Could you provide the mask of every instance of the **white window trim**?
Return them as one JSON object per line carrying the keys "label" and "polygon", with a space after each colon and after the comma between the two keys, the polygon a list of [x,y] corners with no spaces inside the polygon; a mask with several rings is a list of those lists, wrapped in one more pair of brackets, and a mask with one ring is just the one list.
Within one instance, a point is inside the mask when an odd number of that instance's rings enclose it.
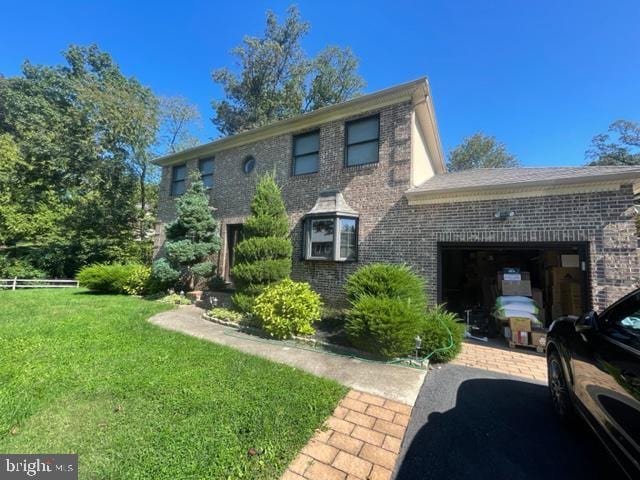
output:
{"label": "white window trim", "polygon": [[[324,215],[315,217],[308,217],[303,220],[304,256],[305,261],[349,262],[356,262],[358,258],[358,237],[357,232],[359,224],[357,217],[347,217],[336,215]],[[311,233],[311,223],[315,220],[331,220],[334,222],[333,243],[333,254],[332,258],[322,257],[315,257],[311,255],[312,248]],[[350,259],[340,256],[341,238],[341,220],[355,220],[356,224],[355,241],[355,259]]]}

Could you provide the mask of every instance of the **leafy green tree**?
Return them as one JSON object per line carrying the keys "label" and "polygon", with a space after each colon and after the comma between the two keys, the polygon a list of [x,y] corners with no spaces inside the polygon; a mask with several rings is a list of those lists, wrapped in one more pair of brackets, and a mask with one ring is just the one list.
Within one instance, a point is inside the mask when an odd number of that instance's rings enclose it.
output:
{"label": "leafy green tree", "polygon": [[309,59],[302,50],[301,40],[308,33],[310,25],[302,20],[297,6],[290,6],[284,23],[280,24],[276,15],[271,11],[267,11],[266,28],[261,38],[246,36],[241,45],[232,50],[232,54],[237,57],[240,70],[237,74],[226,67],[213,71],[213,81],[223,86],[225,98],[211,102],[215,112],[213,122],[223,134],[227,135],[261,126],[277,120],[288,118],[310,110],[346,100],[360,93],[364,83],[357,72],[358,61],[349,49],[342,50],[337,47],[330,47],[320,53],[316,59]]}
{"label": "leafy green tree", "polygon": [[244,311],[250,311],[255,299],[263,290],[267,286],[290,276],[292,264],[292,246],[289,237],[289,226],[285,207],[280,190],[273,175],[265,175],[260,180],[256,188],[256,192],[251,205],[251,214],[247,219],[243,227],[244,238],[237,246],[235,250],[235,264],[231,271],[237,290],[233,298],[237,307]]}
{"label": "leafy green tree", "polygon": [[586,158],[590,161],[589,165],[640,165],[640,125],[636,122],[624,120],[619,120],[612,123],[608,129],[608,133],[596,135],[592,140],[592,144],[585,154]]}
{"label": "leafy green tree", "polygon": [[177,218],[166,227],[166,261],[158,261],[154,266],[154,272],[162,271],[163,280],[169,279],[172,275],[179,280],[181,287],[191,291],[201,280],[211,277],[215,272],[215,265],[209,258],[220,250],[221,242],[217,223],[212,214],[203,184],[198,173],[194,172],[190,177],[190,185],[186,192],[176,201]]}
{"label": "leafy green tree", "polygon": [[450,152],[447,164],[448,170],[452,172],[480,168],[499,168],[516,167],[520,165],[519,159],[507,151],[505,145],[492,136],[487,136],[479,132],[463,139],[462,143]]}
{"label": "leafy green tree", "polygon": [[31,244],[32,248],[28,255],[53,275],[72,276],[84,263],[137,260],[150,243],[144,239],[142,226],[147,201],[149,149],[154,142],[158,125],[158,102],[150,89],[141,85],[136,79],[124,76],[108,54],[94,45],[86,47],[71,46],[63,53],[67,64],[51,66],[35,65],[25,61],[21,77],[0,78],[0,134],[10,135],[23,161],[14,163],[10,196],[3,208],[3,223],[24,226],[20,231],[10,228],[4,232],[13,232],[1,241],[10,244]]}
{"label": "leafy green tree", "polygon": [[308,111],[339,103],[360,94],[365,85],[364,79],[356,74],[359,62],[350,48],[342,48],[335,46],[328,46],[317,55],[313,62],[314,71],[306,97],[304,111]]}

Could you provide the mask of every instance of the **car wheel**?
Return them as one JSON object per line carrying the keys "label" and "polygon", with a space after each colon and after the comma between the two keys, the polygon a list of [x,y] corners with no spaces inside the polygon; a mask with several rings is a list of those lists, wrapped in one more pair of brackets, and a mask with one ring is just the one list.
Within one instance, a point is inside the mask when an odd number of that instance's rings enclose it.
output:
{"label": "car wheel", "polygon": [[567,383],[561,361],[558,353],[554,352],[549,354],[548,363],[548,383],[552,401],[556,413],[565,421],[571,421],[574,417],[574,411]]}

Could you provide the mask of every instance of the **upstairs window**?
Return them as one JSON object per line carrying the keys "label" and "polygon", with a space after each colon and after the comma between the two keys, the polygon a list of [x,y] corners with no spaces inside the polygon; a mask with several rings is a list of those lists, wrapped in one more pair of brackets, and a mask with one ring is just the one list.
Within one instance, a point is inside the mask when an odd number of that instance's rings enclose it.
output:
{"label": "upstairs window", "polygon": [[357,218],[350,218],[335,216],[326,216],[328,217],[307,218],[304,222],[304,260],[353,261],[357,260]]}
{"label": "upstairs window", "polygon": [[214,158],[209,158],[207,159],[203,159],[199,161],[199,169],[201,177],[204,187],[208,189],[213,187],[214,163]]}
{"label": "upstairs window", "polygon": [[292,175],[298,175],[309,174],[318,172],[319,164],[319,131],[315,131],[299,135],[293,137],[293,167]]}
{"label": "upstairs window", "polygon": [[345,162],[346,166],[352,166],[370,164],[378,162],[379,142],[379,115],[372,116],[348,122],[345,125]]}
{"label": "upstairs window", "polygon": [[187,169],[185,164],[172,167],[171,196],[177,196],[182,195],[186,189],[186,175]]}

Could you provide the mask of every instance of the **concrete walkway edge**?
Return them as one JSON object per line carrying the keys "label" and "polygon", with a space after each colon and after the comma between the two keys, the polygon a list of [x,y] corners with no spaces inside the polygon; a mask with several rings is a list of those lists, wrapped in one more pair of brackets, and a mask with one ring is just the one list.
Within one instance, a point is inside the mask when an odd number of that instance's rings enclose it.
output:
{"label": "concrete walkway edge", "polygon": [[[318,376],[332,379],[355,390],[397,401],[409,405],[414,405],[427,371],[400,366],[366,361],[359,359],[296,348],[287,344],[280,345],[275,342],[256,342],[254,337],[232,329],[208,321],[202,318],[203,309],[192,306],[185,306],[150,317],[150,322],[163,328],[179,332],[227,346],[274,361],[296,367]],[[228,335],[230,329],[234,335]]]}

